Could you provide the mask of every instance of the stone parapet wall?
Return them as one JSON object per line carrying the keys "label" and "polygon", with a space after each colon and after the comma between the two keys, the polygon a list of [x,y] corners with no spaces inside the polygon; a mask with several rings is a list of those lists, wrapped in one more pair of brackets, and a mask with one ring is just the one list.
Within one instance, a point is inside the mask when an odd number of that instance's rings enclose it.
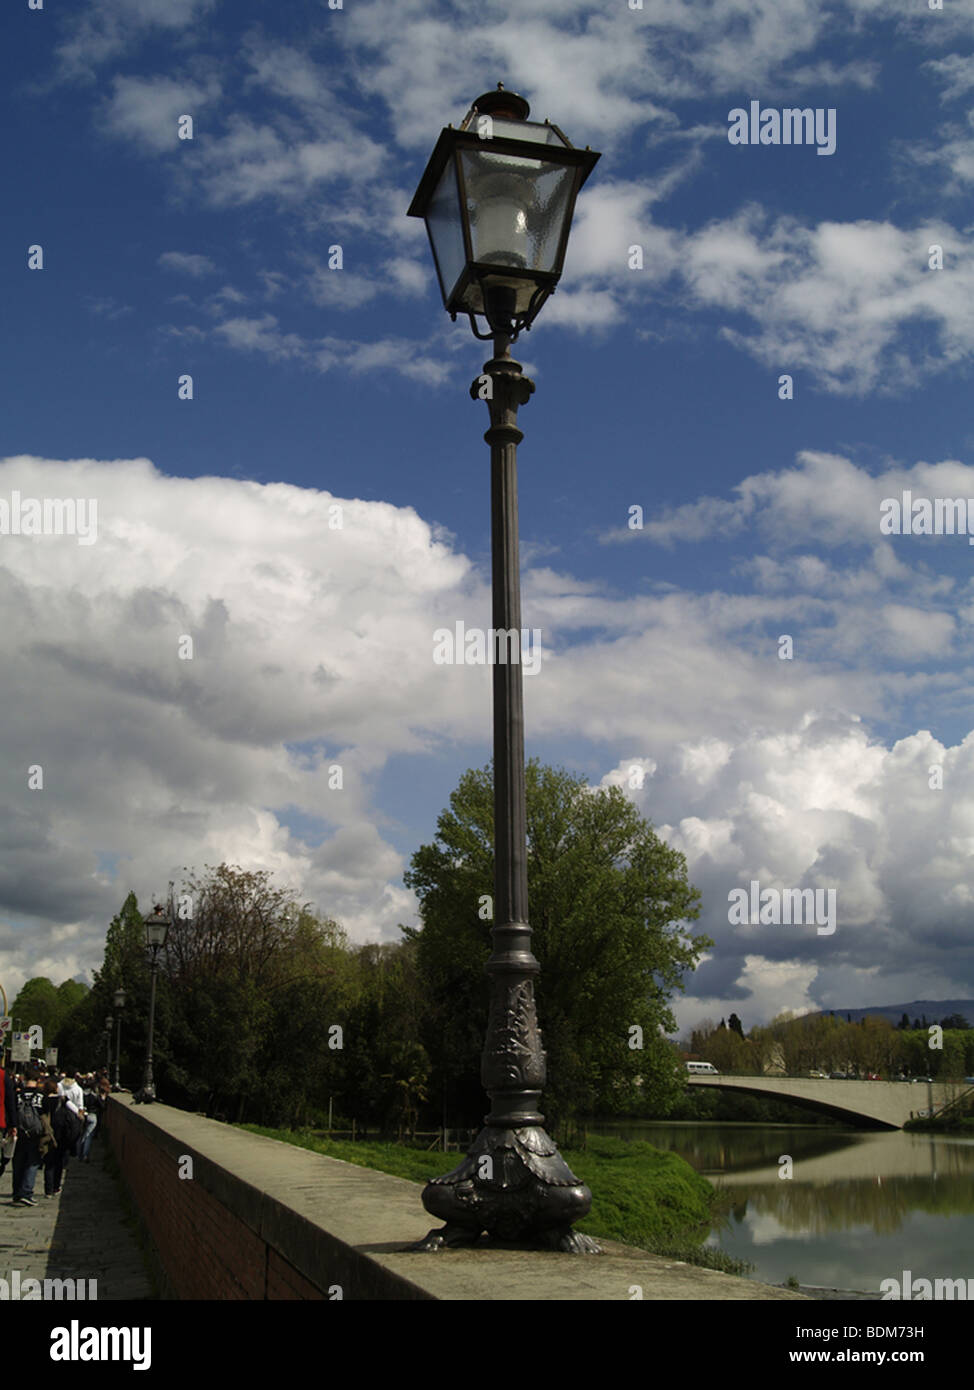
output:
{"label": "stone parapet wall", "polygon": [[[160,1285],[168,1297],[186,1300],[575,1300],[805,1300],[801,1294],[655,1256],[606,1240],[603,1255],[580,1255],[489,1247],[421,1252],[408,1249],[435,1224],[421,1206],[421,1185],[158,1104],[138,1106],[122,1093],[109,1099],[105,1120],[108,1139],[148,1240]],[[430,1177],[454,1165],[456,1156],[430,1152]]]}

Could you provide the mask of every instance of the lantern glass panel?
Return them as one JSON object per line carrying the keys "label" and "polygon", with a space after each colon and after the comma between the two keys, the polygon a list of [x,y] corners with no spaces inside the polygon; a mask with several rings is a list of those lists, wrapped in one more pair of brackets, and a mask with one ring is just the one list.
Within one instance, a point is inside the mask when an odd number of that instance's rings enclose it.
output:
{"label": "lantern glass panel", "polygon": [[461,156],[474,261],[531,272],[554,272],[566,220],[576,182],[577,169],[548,161],[494,153],[488,149],[462,149]]}
{"label": "lantern glass panel", "polygon": [[169,924],[167,920],[155,920],[149,919],[146,924],[148,944],[153,947],[162,947],[166,939]]}
{"label": "lantern glass panel", "polygon": [[450,296],[464,268],[466,260],[454,160],[450,157],[441,175],[425,215],[441,281],[441,287],[445,302],[449,302]]}

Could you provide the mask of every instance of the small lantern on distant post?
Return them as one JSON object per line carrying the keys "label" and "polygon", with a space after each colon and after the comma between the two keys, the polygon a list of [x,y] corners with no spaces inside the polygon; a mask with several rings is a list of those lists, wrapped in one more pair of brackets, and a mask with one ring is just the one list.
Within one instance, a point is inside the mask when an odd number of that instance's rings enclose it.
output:
{"label": "small lantern on distant post", "polygon": [[144,919],[146,934],[147,944],[154,953],[164,946],[170,924],[170,920],[163,907],[157,906],[152,913]]}
{"label": "small lantern on distant post", "polygon": [[[425,219],[444,303],[453,319],[465,312],[478,339],[490,337],[503,330],[513,343],[522,328],[527,330],[561,276],[576,196],[601,155],[574,147],[556,125],[528,121],[529,102],[499,87],[477,98],[458,129],[442,130],[407,214]],[[476,315],[486,317],[490,333],[478,332]]]}

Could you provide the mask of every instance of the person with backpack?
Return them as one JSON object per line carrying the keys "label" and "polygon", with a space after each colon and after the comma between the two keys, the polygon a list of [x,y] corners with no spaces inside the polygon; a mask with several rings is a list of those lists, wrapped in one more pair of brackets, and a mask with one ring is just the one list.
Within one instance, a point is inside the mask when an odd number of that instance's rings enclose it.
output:
{"label": "person with backpack", "polygon": [[17,1089],[17,1123],[18,1139],[13,1158],[13,1206],[35,1206],[36,1202],[33,1196],[34,1182],[41,1163],[39,1143],[44,1131],[42,1120],[44,1097],[37,1084],[39,1075],[36,1067],[28,1066],[22,1082]]}
{"label": "person with backpack", "polygon": [[50,1126],[50,1141],[45,1143],[47,1136],[41,1139],[39,1147],[43,1156],[45,1175],[45,1196],[52,1197],[61,1194],[64,1171],[69,1155],[74,1151],[83,1130],[83,1121],[78,1107],[69,1095],[75,1090],[80,1097],[81,1089],[74,1085],[66,1091],[51,1077],[44,1085],[44,1121]]}

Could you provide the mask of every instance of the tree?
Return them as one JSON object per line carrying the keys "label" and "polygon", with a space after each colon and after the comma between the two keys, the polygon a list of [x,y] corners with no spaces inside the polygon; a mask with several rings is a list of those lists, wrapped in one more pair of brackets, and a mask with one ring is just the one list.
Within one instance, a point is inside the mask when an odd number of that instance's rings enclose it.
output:
{"label": "tree", "polygon": [[725,1027],[715,1030],[708,1042],[703,1059],[709,1061],[723,1074],[738,1073],[752,1073],[758,1069],[757,1051],[733,1029]]}
{"label": "tree", "polygon": [[[263,1051],[273,1035],[274,1009],[271,991],[280,982],[283,959],[297,950],[302,936],[302,910],[289,890],[272,886],[270,871],[247,872],[224,862],[201,879],[192,874],[183,885],[160,964],[173,1006],[172,1029],[168,1028],[165,1004],[157,1022],[156,1049],[164,1066],[171,1048],[178,1055],[170,1074],[189,1096],[212,1111],[234,1112],[234,1119],[242,1119],[247,1098],[266,1085]],[[162,1004],[165,991],[161,990],[156,1005]]]}
{"label": "tree", "polygon": [[703,1059],[709,1040],[716,1030],[712,1020],[708,1018],[700,1021],[691,1031],[688,1049],[694,1056]]}
{"label": "tree", "polygon": [[944,1081],[960,1080],[964,1073],[964,1049],[960,1039],[955,1031],[944,1037],[943,1046],[936,1069],[936,1074],[939,1080]]}
{"label": "tree", "polygon": [[[537,989],[538,1013],[550,1064],[544,1109],[563,1119],[601,1107],[610,1112],[645,1104],[665,1108],[681,1094],[665,1034],[676,1031],[668,1000],[711,941],[687,934],[685,924],[699,915],[699,893],[687,882],[685,858],[660,840],[619,788],[591,789],[583,778],[530,761],[526,769],[529,898],[534,953],[542,967]],[[423,1038],[435,1071],[433,1094],[444,1073],[464,1079],[467,1114],[483,1110],[483,1094],[477,1082],[486,1021],[488,992],[483,972],[490,950],[490,908],[493,891],[493,776],[491,766],[465,772],[438,821],[435,841],[418,849],[403,880],[419,896],[422,928],[403,930],[407,940],[416,940],[418,965],[429,997],[440,1005]]]}
{"label": "tree", "polygon": [[966,1018],[958,1013],[954,1013],[947,1016],[941,1020],[941,1026],[946,1030],[967,1030],[970,1026]]}
{"label": "tree", "polygon": [[744,1038],[744,1033],[742,1023],[740,1019],[736,1013],[731,1013],[728,1024],[729,1028],[737,1033],[739,1037]]}
{"label": "tree", "polygon": [[143,919],[134,892],[129,892],[107,930],[102,968],[94,972],[94,986],[79,999],[66,983],[59,991],[72,1006],[62,1014],[55,1042],[59,1049],[60,1059],[85,1067],[100,1066],[105,1060],[105,1018],[116,1014],[114,992],[124,987],[126,999],[122,1020],[121,1080],[123,1085],[135,1085],[144,1060],[147,1029],[149,982]]}
{"label": "tree", "polygon": [[42,1027],[46,1044],[57,1030],[61,1008],[57,990],[48,977],[35,977],[24,984],[10,1008],[11,1017],[16,1020],[21,1029],[27,1029],[34,1024]]}

